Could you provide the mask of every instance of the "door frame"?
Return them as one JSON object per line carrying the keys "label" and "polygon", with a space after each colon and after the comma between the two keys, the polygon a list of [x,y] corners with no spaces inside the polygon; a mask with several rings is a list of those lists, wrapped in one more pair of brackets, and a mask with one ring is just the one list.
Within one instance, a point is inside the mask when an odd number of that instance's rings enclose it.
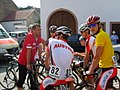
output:
{"label": "door frame", "polygon": [[53,14],[61,11],[64,11],[69,13],[73,16],[76,23],[75,28],[76,26],[76,28],[75,32],[78,33],[78,22],[77,18],[73,12],[67,9],[61,8],[56,10],[55,10],[51,13],[50,14],[47,19],[46,29],[48,29],[46,30],[47,34],[47,39],[49,37],[48,34],[49,36],[48,27],[49,29],[48,25],[49,27],[49,21],[52,15],[55,15]]}

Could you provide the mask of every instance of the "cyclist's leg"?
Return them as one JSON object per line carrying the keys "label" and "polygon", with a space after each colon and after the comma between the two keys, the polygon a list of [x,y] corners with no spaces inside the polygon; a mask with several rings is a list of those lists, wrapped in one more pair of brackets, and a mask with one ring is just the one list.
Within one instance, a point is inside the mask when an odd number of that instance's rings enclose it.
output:
{"label": "cyclist's leg", "polygon": [[109,79],[106,87],[107,87],[107,90],[115,90],[112,88],[116,88],[114,87],[113,86],[113,81],[115,77],[116,75],[117,77],[117,68],[112,69],[114,70],[112,75]]}
{"label": "cyclist's leg", "polygon": [[[110,78],[114,78],[117,74],[117,69],[115,68],[112,69],[104,70],[103,71],[101,75],[98,83],[97,86],[96,90],[105,90],[108,85],[112,84],[113,83],[108,81],[112,79]],[[112,87],[112,85],[110,89],[110,87],[108,87],[109,89],[107,90],[111,90]],[[109,82],[109,83],[108,84],[108,82]]]}
{"label": "cyclist's leg", "polygon": [[[87,79],[88,83],[94,86],[94,81],[93,76],[87,76]],[[94,88],[93,87],[89,87],[89,90],[94,90]],[[89,67],[84,70],[86,71],[90,70],[89,69]]]}
{"label": "cyclist's leg", "polygon": [[70,90],[75,90],[74,83],[75,82],[69,82],[69,84]]}
{"label": "cyclist's leg", "polygon": [[[94,86],[94,81],[93,76],[87,76],[87,79],[88,83],[92,85],[93,86]],[[94,90],[94,87],[90,87],[89,86],[89,90]]]}
{"label": "cyclist's leg", "polygon": [[19,64],[18,63],[19,67],[19,79],[17,83],[18,90],[22,90],[22,85],[23,85],[27,74],[27,70],[26,66]]}

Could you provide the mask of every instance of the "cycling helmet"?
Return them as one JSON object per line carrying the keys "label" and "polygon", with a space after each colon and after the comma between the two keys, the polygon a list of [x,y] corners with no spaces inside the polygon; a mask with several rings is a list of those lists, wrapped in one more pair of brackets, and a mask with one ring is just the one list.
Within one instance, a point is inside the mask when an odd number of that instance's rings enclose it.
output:
{"label": "cycling helmet", "polygon": [[90,29],[88,25],[89,24],[84,23],[80,25],[79,30],[80,31],[85,31]]}
{"label": "cycling helmet", "polygon": [[88,23],[86,24],[92,24],[100,22],[100,17],[96,15],[92,15],[94,16],[90,16],[88,17],[86,22]]}
{"label": "cycling helmet", "polygon": [[84,40],[85,42],[85,38],[82,36],[80,36],[79,41],[83,41]]}
{"label": "cycling helmet", "polygon": [[56,25],[52,25],[51,27],[50,25],[49,31],[54,32],[57,30],[57,26]]}
{"label": "cycling helmet", "polygon": [[60,26],[59,28],[58,26],[56,33],[62,33],[62,34],[70,36],[71,34],[71,29],[65,26]]}

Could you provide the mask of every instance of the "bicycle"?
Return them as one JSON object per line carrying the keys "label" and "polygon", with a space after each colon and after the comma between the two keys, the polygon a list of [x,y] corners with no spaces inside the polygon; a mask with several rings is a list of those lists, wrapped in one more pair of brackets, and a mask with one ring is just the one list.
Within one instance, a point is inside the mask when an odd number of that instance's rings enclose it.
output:
{"label": "bicycle", "polygon": [[[4,67],[0,67],[5,69],[5,73],[4,74],[0,74],[1,75],[3,75],[0,77],[3,77],[0,83],[1,84],[3,88],[11,90],[12,89],[16,87],[16,85],[18,78],[18,70],[19,72],[18,67],[18,62],[16,61],[13,61],[9,62],[9,65]],[[40,83],[45,77],[45,73],[44,75],[45,72],[44,71],[45,67],[42,62],[37,63],[39,64],[33,65],[38,68],[38,71],[36,72],[39,78],[40,81],[41,79]],[[26,86],[27,88],[27,89],[31,87],[29,87],[30,85],[28,83],[29,80],[27,80],[31,78],[29,78],[31,74],[30,71],[27,75],[27,79],[26,82],[28,82],[24,84],[23,88],[25,89]]]}
{"label": "bicycle", "polygon": [[[75,65],[75,63],[73,63],[73,71],[80,77],[76,79],[79,79],[77,81],[81,80],[81,82],[77,82],[76,84],[76,88],[75,86],[76,90],[82,90],[89,89],[91,87],[95,90],[96,86],[89,83],[88,84],[87,77],[88,76],[85,72],[85,70],[80,66],[82,65],[77,66],[79,65]],[[116,87],[118,89],[116,90],[120,90],[120,79],[116,76],[113,80],[113,87]],[[100,75],[101,71],[100,69],[97,69],[93,75],[92,73],[94,81],[96,83]],[[119,68],[120,70],[120,67],[116,67]],[[79,64],[81,64],[80,62]]]}

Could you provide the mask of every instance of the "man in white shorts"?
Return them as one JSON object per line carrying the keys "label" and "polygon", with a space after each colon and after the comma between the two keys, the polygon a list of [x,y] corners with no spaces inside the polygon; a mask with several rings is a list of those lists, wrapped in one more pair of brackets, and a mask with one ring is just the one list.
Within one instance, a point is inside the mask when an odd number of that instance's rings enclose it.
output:
{"label": "man in white shorts", "polygon": [[71,33],[71,31],[68,27],[64,26],[60,26],[61,27],[57,28],[57,31],[56,32],[58,36],[59,40],[57,39],[50,40],[49,45],[48,43],[48,47],[46,51],[46,56],[45,65],[48,70],[49,68],[49,74],[43,81],[40,86],[40,90],[51,90],[52,87],[57,86],[61,84],[67,84],[69,81],[70,90],[74,90],[73,81],[75,81],[71,78],[68,79],[69,76],[70,78],[72,73],[71,69],[70,65],[71,65],[74,55],[73,54],[74,52],[72,48],[67,44],[67,40]]}

